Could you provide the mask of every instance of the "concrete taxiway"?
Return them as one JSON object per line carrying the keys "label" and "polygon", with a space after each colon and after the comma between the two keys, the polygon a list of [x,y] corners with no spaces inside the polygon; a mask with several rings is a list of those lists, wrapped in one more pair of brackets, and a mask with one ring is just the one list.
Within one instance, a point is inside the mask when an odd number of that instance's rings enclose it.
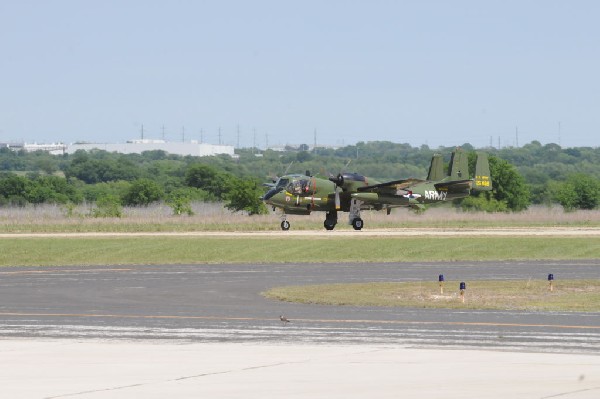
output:
{"label": "concrete taxiway", "polygon": [[513,353],[496,351],[411,349],[393,345],[333,345],[200,343],[181,344],[173,343],[75,340],[0,340],[0,382],[2,397],[14,399],[31,398],[175,398],[370,398],[494,398],[528,399],[537,398],[591,399],[600,397],[600,357],[574,354]]}

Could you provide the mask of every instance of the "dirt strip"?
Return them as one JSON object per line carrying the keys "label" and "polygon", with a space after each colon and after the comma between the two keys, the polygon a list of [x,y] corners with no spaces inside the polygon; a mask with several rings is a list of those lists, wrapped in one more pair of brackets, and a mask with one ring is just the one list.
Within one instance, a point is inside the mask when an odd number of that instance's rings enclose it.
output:
{"label": "dirt strip", "polygon": [[0,238],[42,238],[46,237],[53,238],[110,237],[151,237],[155,236],[192,237],[323,237],[378,237],[382,236],[393,237],[432,236],[564,236],[583,237],[600,236],[600,228],[568,227],[547,227],[539,228],[468,228],[464,229],[448,228],[418,228],[396,229],[379,229],[355,231],[351,230],[336,230],[332,231],[318,230],[262,231],[234,231],[230,232],[214,231],[168,232],[86,232],[64,233],[6,233],[0,234]]}

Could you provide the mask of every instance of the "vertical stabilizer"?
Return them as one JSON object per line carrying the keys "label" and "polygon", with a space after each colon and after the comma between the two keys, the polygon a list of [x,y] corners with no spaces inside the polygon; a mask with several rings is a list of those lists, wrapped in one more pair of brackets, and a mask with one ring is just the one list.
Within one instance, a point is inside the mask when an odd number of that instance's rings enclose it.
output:
{"label": "vertical stabilizer", "polygon": [[477,153],[477,157],[474,182],[473,189],[477,191],[492,191],[492,182],[489,165],[488,157],[487,153]]}
{"label": "vertical stabilizer", "polygon": [[434,154],[432,158],[427,178],[428,181],[440,181],[446,177],[444,173],[443,166],[443,158],[441,154]]}
{"label": "vertical stabilizer", "polygon": [[463,180],[469,179],[468,166],[468,156],[466,152],[459,148],[458,148],[453,151],[449,167],[449,173],[450,181],[454,181]]}

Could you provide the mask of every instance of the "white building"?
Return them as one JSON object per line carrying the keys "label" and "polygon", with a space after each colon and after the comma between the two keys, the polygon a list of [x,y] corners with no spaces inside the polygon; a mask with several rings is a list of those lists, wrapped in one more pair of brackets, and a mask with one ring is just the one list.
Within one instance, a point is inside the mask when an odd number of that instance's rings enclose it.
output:
{"label": "white building", "polygon": [[26,152],[44,151],[48,152],[54,155],[61,155],[65,154],[67,147],[65,144],[61,143],[40,144],[36,143],[30,144],[31,143],[24,143],[23,148]]}
{"label": "white building", "polygon": [[89,151],[95,149],[104,150],[108,152],[115,152],[127,154],[135,153],[140,154],[145,151],[161,150],[170,154],[186,156],[210,156],[224,154],[234,157],[234,147],[226,145],[215,145],[204,143],[198,143],[197,141],[185,142],[169,142],[162,140],[131,140],[124,143],[76,143],[68,145],[66,152],[71,154],[78,150],[82,150]]}
{"label": "white building", "polygon": [[0,142],[0,147],[8,148],[14,151],[18,151],[22,150],[27,152],[44,151],[48,152],[54,155],[62,155],[66,152],[67,146],[62,143],[46,143],[40,144],[36,143],[16,142]]}

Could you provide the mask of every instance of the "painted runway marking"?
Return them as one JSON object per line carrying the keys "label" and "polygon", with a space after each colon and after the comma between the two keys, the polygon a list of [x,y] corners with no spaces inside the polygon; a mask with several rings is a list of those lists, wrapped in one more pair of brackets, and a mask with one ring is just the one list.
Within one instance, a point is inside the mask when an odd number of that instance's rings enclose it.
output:
{"label": "painted runway marking", "polygon": [[113,271],[131,271],[134,269],[128,268],[110,268],[106,269],[71,269],[73,270],[65,269],[60,269],[38,270],[12,271],[0,271],[0,275],[11,275],[34,274],[39,274],[62,273],[87,273]]}
{"label": "painted runway marking", "polygon": [[[430,325],[469,326],[508,327],[528,327],[547,328],[570,329],[587,329],[600,330],[600,325],[595,326],[550,324],[483,322],[456,322],[434,321],[392,320],[373,320],[351,319],[307,319],[299,318],[292,320],[296,322],[317,323],[336,323],[340,324],[359,323],[367,324]],[[106,318],[141,319],[206,320],[241,321],[276,321],[276,318],[229,317],[215,316],[187,316],[165,315],[134,315],[100,314],[38,313],[2,312],[0,316],[25,317],[45,317]]]}

